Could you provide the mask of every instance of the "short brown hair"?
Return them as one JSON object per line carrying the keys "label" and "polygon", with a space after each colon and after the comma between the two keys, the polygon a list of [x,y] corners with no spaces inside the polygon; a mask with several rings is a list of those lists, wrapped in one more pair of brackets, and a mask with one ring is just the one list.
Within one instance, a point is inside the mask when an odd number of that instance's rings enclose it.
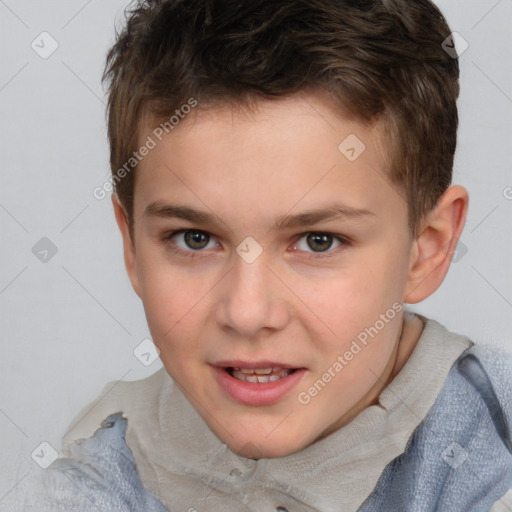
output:
{"label": "short brown hair", "polygon": [[168,0],[143,0],[126,12],[126,23],[108,54],[103,78],[108,84],[108,130],[112,176],[116,178],[116,190],[132,224],[134,172],[127,172],[121,181],[116,173],[132,156],[137,147],[142,114],[149,112],[158,118],[168,117],[193,97],[203,106],[226,103],[247,104],[256,97],[273,99],[312,89],[326,90],[346,109],[361,121],[370,122],[384,118],[390,145],[390,180],[404,191],[408,202],[409,224],[413,233],[422,217],[431,210],[451,182],[458,119],[456,101],[459,91],[459,61],[443,50],[442,44],[451,32],[441,12],[428,0]]}

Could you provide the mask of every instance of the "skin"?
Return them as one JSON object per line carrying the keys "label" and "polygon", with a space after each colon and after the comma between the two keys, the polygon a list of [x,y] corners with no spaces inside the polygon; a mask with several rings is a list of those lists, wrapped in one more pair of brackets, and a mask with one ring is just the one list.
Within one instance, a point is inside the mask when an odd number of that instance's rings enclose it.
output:
{"label": "skin", "polygon": [[[444,279],[465,220],[468,198],[465,188],[452,185],[420,225],[417,236],[411,237],[403,195],[386,180],[386,141],[382,124],[367,126],[339,111],[324,93],[314,92],[272,101],[259,100],[253,112],[228,105],[195,110],[148,153],[137,169],[132,235],[123,206],[113,195],[114,212],[123,237],[125,264],[134,289],[143,302],[150,331],[166,369],[213,432],[234,451],[249,458],[282,457],[296,452],[346,425],[365,408],[376,403],[381,392],[407,362],[423,329],[420,319],[399,313],[306,405],[299,403],[298,394],[312,386],[345,351],[356,337],[396,303],[417,303],[432,294]],[[234,401],[218,386],[211,364],[221,360],[276,361],[307,369],[300,383],[276,404],[250,407]],[[276,220],[338,203],[372,212],[366,215],[346,216],[291,228],[275,228]],[[154,202],[184,205],[214,215],[215,224],[147,214],[147,206]],[[367,148],[353,163],[338,150],[338,146],[349,134],[356,134]],[[249,264],[235,250],[248,235],[255,239],[264,252]],[[164,238],[177,229],[208,234],[200,247],[187,245],[183,233]],[[308,233],[327,233],[327,243],[308,241]],[[140,133],[142,141],[152,132],[150,122]]]}

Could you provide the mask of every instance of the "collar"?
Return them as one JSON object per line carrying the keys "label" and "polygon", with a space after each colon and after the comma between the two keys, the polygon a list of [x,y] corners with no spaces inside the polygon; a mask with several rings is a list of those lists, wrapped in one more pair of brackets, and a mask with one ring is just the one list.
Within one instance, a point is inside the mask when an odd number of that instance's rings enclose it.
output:
{"label": "collar", "polygon": [[[237,455],[217,438],[163,368],[152,377],[158,379],[160,388],[156,406],[158,428],[150,436],[148,428],[142,429],[140,419],[128,423],[127,441],[134,451],[136,458],[143,458],[152,468],[141,473],[142,481],[154,474],[160,482],[170,481],[172,474],[189,475],[209,486],[232,495],[245,492],[250,488],[264,488],[278,490],[315,509],[329,510],[356,509],[373,490],[386,465],[403,452],[409,438],[433,405],[451,367],[459,355],[474,343],[467,338],[450,332],[437,322],[418,315],[424,321],[424,329],[414,350],[402,369],[381,393],[377,403],[364,410],[346,426],[294,454],[282,458],[253,460]],[[164,484],[155,494],[165,495]]]}

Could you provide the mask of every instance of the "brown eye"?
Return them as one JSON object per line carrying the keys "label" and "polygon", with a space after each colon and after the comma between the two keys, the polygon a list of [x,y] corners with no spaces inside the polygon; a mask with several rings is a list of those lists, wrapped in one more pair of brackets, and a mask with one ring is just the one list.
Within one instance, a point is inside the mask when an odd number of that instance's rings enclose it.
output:
{"label": "brown eye", "polygon": [[328,250],[331,246],[333,242],[334,237],[330,234],[316,233],[310,233],[307,237],[307,241],[308,245],[313,251],[318,252],[322,252]]}
{"label": "brown eye", "polygon": [[202,249],[206,247],[211,237],[205,233],[198,231],[185,231],[184,234],[184,240],[188,247],[192,249]]}
{"label": "brown eye", "polygon": [[306,253],[310,253],[308,257],[322,257],[333,256],[338,253],[337,249],[348,244],[348,240],[341,236],[329,233],[319,232],[310,232],[301,236],[294,248]]}
{"label": "brown eye", "polygon": [[205,249],[210,249],[218,247],[218,245],[209,233],[197,230],[178,230],[166,234],[162,239],[165,244],[171,249],[176,248],[176,250],[184,254],[192,255],[204,252]]}

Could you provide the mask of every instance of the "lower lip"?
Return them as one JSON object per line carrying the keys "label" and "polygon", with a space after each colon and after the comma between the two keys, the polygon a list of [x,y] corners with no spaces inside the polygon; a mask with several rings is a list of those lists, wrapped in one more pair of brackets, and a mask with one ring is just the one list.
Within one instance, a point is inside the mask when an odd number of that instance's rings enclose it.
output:
{"label": "lower lip", "polygon": [[275,404],[294,388],[300,381],[306,372],[306,369],[298,369],[289,375],[273,382],[257,383],[252,383],[239,380],[230,375],[224,368],[217,367],[213,367],[218,383],[227,394],[235,401],[244,405],[257,406],[262,406]]}

